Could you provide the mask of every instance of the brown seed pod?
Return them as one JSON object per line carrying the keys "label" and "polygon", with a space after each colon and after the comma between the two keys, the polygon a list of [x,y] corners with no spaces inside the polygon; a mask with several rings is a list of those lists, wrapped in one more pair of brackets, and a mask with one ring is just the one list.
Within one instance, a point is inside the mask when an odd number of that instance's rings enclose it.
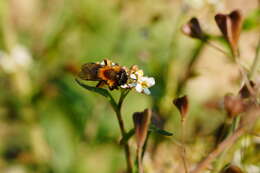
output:
{"label": "brown seed pod", "polygon": [[181,115],[181,120],[184,121],[187,115],[188,109],[189,108],[188,99],[186,95],[185,96],[177,98],[173,100],[173,104],[177,107]]}
{"label": "brown seed pod", "polygon": [[193,17],[188,23],[183,25],[181,29],[184,34],[193,38],[202,39],[204,38],[204,34],[200,26],[200,24],[197,18]]}
{"label": "brown seed pod", "polygon": [[146,139],[149,126],[151,118],[152,112],[150,109],[146,109],[142,112],[135,112],[133,115],[133,119],[135,130],[135,134],[138,148],[142,148],[144,144],[145,140]]}
{"label": "brown seed pod", "polygon": [[252,81],[250,81],[248,85],[249,85],[248,87],[245,83],[243,86],[240,90],[239,93],[242,99],[243,98],[248,98],[252,95],[254,91],[255,83]]}
{"label": "brown seed pod", "polygon": [[243,173],[243,172],[239,167],[234,165],[231,165],[226,168],[224,168],[224,170],[220,173]]}
{"label": "brown seed pod", "polygon": [[243,112],[244,112],[245,108],[245,105],[243,101],[239,96],[227,95],[224,98],[224,104],[225,110],[226,110],[229,117],[232,118],[236,117],[239,114]]}
{"label": "brown seed pod", "polygon": [[228,14],[220,14],[220,13],[215,16],[215,20],[219,28],[223,35],[229,43],[230,46],[234,55],[237,55],[238,53],[238,41],[239,39],[242,26],[242,15],[240,11],[241,10],[235,10]]}

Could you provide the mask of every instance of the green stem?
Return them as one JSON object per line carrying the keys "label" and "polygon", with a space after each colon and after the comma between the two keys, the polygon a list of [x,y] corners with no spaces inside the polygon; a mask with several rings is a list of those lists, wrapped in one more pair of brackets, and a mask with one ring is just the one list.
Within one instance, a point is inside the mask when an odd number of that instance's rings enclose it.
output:
{"label": "green stem", "polygon": [[143,173],[142,158],[142,147],[137,147],[137,159],[138,169],[138,173]]}
{"label": "green stem", "polygon": [[258,69],[260,65],[260,52],[259,54],[260,50],[260,39],[259,37],[258,44],[256,50],[256,52],[254,60],[252,65],[251,70],[249,74],[249,78],[251,79],[254,78],[255,74],[256,74]]}
{"label": "green stem", "polygon": [[130,91],[131,90],[127,90],[123,89],[122,88],[121,93],[118,103],[118,106],[121,111],[121,109],[122,105],[125,98],[128,94]]}
{"label": "green stem", "polygon": [[185,127],[185,122],[183,119],[181,122],[181,136],[182,150],[182,158],[185,171],[185,173],[186,173],[190,172],[188,171],[188,167],[186,158],[186,154],[185,141],[185,137],[184,133]]}
{"label": "green stem", "polygon": [[148,131],[146,140],[145,141],[144,145],[142,150],[141,159],[143,159],[147,146],[149,137],[151,133],[152,132]]}
{"label": "green stem", "polygon": [[[124,122],[123,122],[121,110],[122,104],[126,96],[129,92],[130,91],[126,91],[122,90],[121,93],[118,104],[115,103],[115,101],[110,101],[110,103],[114,110],[116,114],[120,129],[121,135],[123,138],[126,134],[126,131],[124,126]],[[127,173],[132,173],[132,165],[130,149],[128,141],[127,141],[123,143],[126,160],[127,166]],[[115,99],[110,99],[113,100]]]}
{"label": "green stem", "polygon": [[232,56],[225,51],[211,42],[209,40],[205,40],[206,43],[213,48],[220,52],[228,57],[230,57]]}
{"label": "green stem", "polygon": [[184,78],[179,81],[176,92],[176,95],[179,95],[181,92],[183,88],[186,84],[188,80],[192,75],[192,74],[194,71],[194,66],[198,59],[198,58],[204,47],[205,43],[204,41],[201,41],[197,46],[194,51],[190,60],[190,61],[187,66],[184,76]]}

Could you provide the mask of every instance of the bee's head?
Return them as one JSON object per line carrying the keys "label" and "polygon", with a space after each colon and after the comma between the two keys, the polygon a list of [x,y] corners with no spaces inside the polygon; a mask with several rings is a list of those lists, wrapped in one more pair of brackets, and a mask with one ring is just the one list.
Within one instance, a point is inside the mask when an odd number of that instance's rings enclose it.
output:
{"label": "bee's head", "polygon": [[117,82],[118,86],[126,84],[127,80],[128,80],[128,76],[125,70],[123,69],[121,69],[116,76],[117,80]]}

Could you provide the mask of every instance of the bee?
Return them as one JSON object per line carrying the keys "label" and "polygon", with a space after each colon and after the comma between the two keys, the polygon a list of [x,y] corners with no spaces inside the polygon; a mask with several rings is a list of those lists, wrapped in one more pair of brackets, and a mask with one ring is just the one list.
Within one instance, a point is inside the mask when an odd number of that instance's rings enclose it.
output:
{"label": "bee", "polygon": [[119,88],[117,87],[127,83],[128,77],[126,70],[122,67],[117,64],[112,63],[110,60],[105,59],[102,63],[87,63],[83,65],[82,66],[78,76],[82,79],[84,80],[95,81],[99,81],[99,82],[96,87],[102,87],[107,84],[110,90],[117,89]]}

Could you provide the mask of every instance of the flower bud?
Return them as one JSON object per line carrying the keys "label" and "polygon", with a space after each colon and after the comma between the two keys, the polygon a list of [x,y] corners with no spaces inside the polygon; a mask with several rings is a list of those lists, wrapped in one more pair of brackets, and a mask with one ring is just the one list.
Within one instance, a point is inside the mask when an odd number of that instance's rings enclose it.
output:
{"label": "flower bud", "polygon": [[184,34],[193,38],[202,39],[204,38],[204,35],[199,23],[198,19],[194,17],[193,17],[188,23],[183,25],[181,29]]}
{"label": "flower bud", "polygon": [[[248,87],[245,83],[243,86],[240,90],[239,93],[242,99],[243,98],[246,99],[244,98],[248,98],[254,93],[251,93],[255,91],[254,86],[255,88],[255,83],[252,81],[250,81],[248,85],[249,85]],[[249,87],[251,88],[248,88]]]}
{"label": "flower bud", "polygon": [[225,169],[220,173],[243,173],[241,169],[237,166],[233,165],[228,166],[227,168],[223,168]]}
{"label": "flower bud", "polygon": [[189,107],[188,100],[188,99],[186,95],[185,96],[177,98],[173,100],[173,104],[176,106],[179,111],[181,116],[181,120],[184,121],[186,117],[188,110],[188,105]]}
{"label": "flower bud", "polygon": [[135,130],[136,139],[138,148],[142,148],[145,142],[147,135],[151,118],[152,112],[150,109],[146,109],[142,112],[136,112],[133,114],[133,118]]}
{"label": "flower bud", "polygon": [[218,14],[215,16],[215,20],[220,30],[227,41],[228,41],[234,55],[236,55],[238,52],[238,42],[240,35],[242,24],[242,15],[240,11],[239,10],[235,10],[228,14]]}
{"label": "flower bud", "polygon": [[243,100],[238,96],[228,95],[227,94],[224,98],[224,107],[227,112],[228,116],[231,118],[237,117],[236,116],[244,111],[245,107]]}

